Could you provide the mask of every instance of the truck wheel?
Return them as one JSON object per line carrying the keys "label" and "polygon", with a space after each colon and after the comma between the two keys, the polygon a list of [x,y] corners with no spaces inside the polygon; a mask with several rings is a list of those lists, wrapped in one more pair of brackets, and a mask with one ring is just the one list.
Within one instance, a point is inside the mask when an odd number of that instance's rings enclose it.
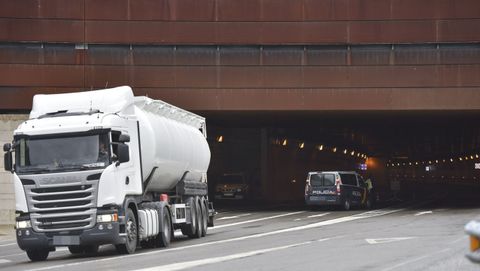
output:
{"label": "truck wheel", "polygon": [[201,237],[205,237],[207,233],[208,221],[208,208],[206,204],[206,201],[204,197],[202,197],[200,201],[201,207]]}
{"label": "truck wheel", "polygon": [[28,258],[32,261],[43,261],[47,259],[49,254],[49,250],[47,249],[36,249],[32,250],[28,250],[26,251]]}
{"label": "truck wheel", "polygon": [[182,234],[186,235],[191,238],[194,238],[197,232],[198,225],[197,210],[196,212],[197,206],[196,208],[197,205],[194,197],[189,197],[187,200],[187,204],[190,208],[190,219],[191,223],[183,225],[181,229],[182,233]]}
{"label": "truck wheel", "polygon": [[135,217],[133,212],[129,207],[127,210],[125,219],[126,221],[125,229],[126,233],[126,242],[125,244],[121,244],[116,246],[117,251],[122,254],[132,254],[136,251],[138,237],[137,232],[137,225]]}
{"label": "truck wheel", "polygon": [[199,197],[197,195],[195,198],[195,208],[197,223],[197,229],[192,237],[193,238],[200,238],[202,235],[202,220],[203,222],[202,213],[202,205]]}
{"label": "truck wheel", "polygon": [[168,247],[171,241],[172,235],[172,229],[171,216],[168,207],[164,206],[166,207],[163,207],[163,214],[160,225],[162,230],[158,235],[156,238],[156,245],[159,247]]}

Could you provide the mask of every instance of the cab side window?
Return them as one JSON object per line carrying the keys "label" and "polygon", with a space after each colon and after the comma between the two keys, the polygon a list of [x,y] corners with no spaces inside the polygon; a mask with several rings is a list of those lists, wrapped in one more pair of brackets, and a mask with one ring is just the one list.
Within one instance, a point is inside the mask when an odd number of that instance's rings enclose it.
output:
{"label": "cab side window", "polygon": [[[112,139],[112,143],[118,143],[119,141],[119,137],[121,133],[120,131],[112,131],[111,134]],[[116,144],[112,144],[112,148],[113,158],[114,162],[117,159],[118,155],[118,145]]]}

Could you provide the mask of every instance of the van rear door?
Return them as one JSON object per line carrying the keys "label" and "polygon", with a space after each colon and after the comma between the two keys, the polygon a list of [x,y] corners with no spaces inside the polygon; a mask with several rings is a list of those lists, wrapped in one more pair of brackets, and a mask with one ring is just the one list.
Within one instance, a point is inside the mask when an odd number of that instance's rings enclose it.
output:
{"label": "van rear door", "polygon": [[310,176],[310,183],[312,187],[311,195],[310,199],[315,200],[329,202],[333,202],[337,200],[337,196],[335,182],[335,175],[332,173],[315,173]]}
{"label": "van rear door", "polygon": [[342,186],[341,192],[344,197],[344,199],[349,199],[352,204],[357,205],[361,204],[362,202],[363,192],[363,188],[359,187],[359,186],[356,175],[351,173],[340,173],[342,184],[341,188]]}

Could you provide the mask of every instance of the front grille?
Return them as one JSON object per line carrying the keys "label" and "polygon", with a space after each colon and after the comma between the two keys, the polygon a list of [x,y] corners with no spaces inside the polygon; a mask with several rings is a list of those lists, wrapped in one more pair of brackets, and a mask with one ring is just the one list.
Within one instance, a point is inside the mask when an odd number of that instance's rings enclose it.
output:
{"label": "front grille", "polygon": [[25,187],[32,225],[35,231],[39,232],[43,232],[81,230],[93,227],[96,221],[96,204],[98,180],[88,180],[86,178],[80,182],[73,182],[70,184],[64,182],[57,185],[52,185],[50,181],[48,185],[42,186],[42,182],[36,182],[38,185],[26,185]]}

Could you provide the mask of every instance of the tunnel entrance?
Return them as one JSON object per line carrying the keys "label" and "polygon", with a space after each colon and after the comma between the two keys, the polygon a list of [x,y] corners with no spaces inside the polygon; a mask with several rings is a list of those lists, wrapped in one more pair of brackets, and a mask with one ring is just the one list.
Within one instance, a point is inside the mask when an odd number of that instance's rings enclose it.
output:
{"label": "tunnel entrance", "polygon": [[394,198],[410,198],[432,196],[457,190],[463,195],[480,188],[480,128],[475,124],[480,116],[479,111],[450,111],[446,112],[416,111],[385,112],[381,111],[341,112],[296,112],[202,112],[209,125],[208,136],[212,154],[212,160],[209,172],[210,194],[212,198],[225,175],[241,175],[248,186],[248,196],[237,202],[255,202],[263,204],[280,203],[303,203],[306,175],[310,171],[345,170],[358,172],[364,176],[372,177],[381,200],[388,200]]}

